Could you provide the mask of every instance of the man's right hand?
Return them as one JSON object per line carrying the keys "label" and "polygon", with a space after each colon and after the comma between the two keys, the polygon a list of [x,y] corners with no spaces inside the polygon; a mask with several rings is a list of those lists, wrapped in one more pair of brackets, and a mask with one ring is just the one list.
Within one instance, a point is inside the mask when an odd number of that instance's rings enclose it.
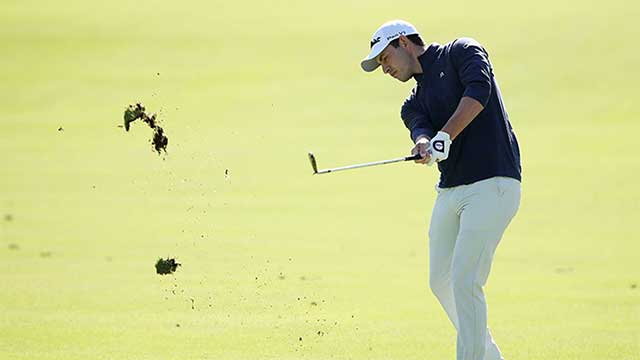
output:
{"label": "man's right hand", "polygon": [[411,152],[412,155],[420,154],[421,159],[415,160],[415,163],[426,164],[430,159],[430,155],[427,150],[430,144],[428,137],[422,135],[417,138],[415,145]]}

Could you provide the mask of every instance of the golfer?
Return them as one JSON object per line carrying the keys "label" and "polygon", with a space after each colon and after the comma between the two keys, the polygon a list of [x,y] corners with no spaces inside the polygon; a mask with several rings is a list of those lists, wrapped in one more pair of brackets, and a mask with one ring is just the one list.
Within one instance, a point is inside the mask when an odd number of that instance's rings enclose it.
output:
{"label": "golfer", "polygon": [[475,40],[462,37],[444,45],[434,43],[427,46],[414,26],[405,21],[395,20],[383,24],[374,34],[371,40],[369,53],[360,64],[365,71],[370,72],[381,66],[383,72],[402,82],[415,79],[416,85],[401,107],[401,117],[415,145],[411,154],[420,154],[423,158],[415,162],[430,165],[436,163],[441,173],[429,229],[430,288],[440,302],[457,331],[457,360],[495,360],[504,359],[487,326],[487,306],[483,290],[489,275],[495,251],[505,230],[519,207],[521,188],[521,169],[518,143],[510,123],[486,50]]}

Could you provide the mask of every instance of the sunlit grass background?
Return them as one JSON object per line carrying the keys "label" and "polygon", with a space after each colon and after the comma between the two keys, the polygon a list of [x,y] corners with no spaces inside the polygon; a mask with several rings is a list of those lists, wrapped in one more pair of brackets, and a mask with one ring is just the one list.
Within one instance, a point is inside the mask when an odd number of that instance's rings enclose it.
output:
{"label": "sunlit grass background", "polygon": [[[313,177],[305,153],[314,150],[321,168],[406,155],[412,145],[399,117],[400,104],[413,85],[360,71],[359,60],[367,53],[370,34],[386,19],[401,18],[414,22],[427,42],[445,43],[461,36],[473,36],[487,47],[521,146],[523,169],[522,206],[499,248],[487,290],[492,332],[507,359],[637,359],[640,352],[640,240],[636,232],[640,211],[638,125],[639,4],[618,0],[520,3],[505,1],[443,3],[423,2],[308,1],[238,2],[200,1],[164,2],[4,1],[0,15],[0,164],[0,256],[5,271],[0,272],[0,359],[452,359],[456,334],[428,289],[426,227],[435,195],[436,171],[415,165],[399,164]],[[123,108],[137,100],[158,113],[170,140],[167,156],[154,154],[148,141],[152,132],[137,122],[128,134],[121,128]],[[156,276],[153,266],[159,256],[174,256],[184,264],[174,276]]]}

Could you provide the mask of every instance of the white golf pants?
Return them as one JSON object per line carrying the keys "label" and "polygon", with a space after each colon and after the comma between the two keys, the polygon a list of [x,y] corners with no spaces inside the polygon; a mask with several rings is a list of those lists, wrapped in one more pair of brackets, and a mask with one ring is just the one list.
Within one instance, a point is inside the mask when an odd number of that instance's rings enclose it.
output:
{"label": "white golf pants", "polygon": [[430,271],[430,288],[440,302],[457,331],[457,360],[503,360],[502,354],[493,339],[487,326],[487,308],[483,288],[487,280],[496,248],[506,228],[519,207],[521,191],[520,181],[505,177],[493,177],[476,183],[449,188],[436,188],[438,192],[431,219],[429,231]]}

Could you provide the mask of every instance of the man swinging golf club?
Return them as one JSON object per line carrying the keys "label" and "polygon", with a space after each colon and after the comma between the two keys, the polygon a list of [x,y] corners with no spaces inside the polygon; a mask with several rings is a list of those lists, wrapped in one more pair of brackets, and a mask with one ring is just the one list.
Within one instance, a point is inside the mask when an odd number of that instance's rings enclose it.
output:
{"label": "man swinging golf club", "polygon": [[430,288],[440,302],[457,331],[457,360],[495,360],[504,359],[487,326],[487,308],[483,288],[487,280],[496,248],[506,228],[519,207],[521,171],[518,143],[509,121],[487,52],[477,41],[469,38],[460,38],[444,45],[437,44],[425,45],[415,27],[407,22],[395,19],[384,24],[373,34],[369,54],[360,62],[363,70],[370,72],[381,66],[383,72],[404,83],[413,77],[417,84],[402,105],[401,116],[415,145],[411,152],[422,157],[414,162],[430,165],[436,162],[441,174],[429,228]]}

